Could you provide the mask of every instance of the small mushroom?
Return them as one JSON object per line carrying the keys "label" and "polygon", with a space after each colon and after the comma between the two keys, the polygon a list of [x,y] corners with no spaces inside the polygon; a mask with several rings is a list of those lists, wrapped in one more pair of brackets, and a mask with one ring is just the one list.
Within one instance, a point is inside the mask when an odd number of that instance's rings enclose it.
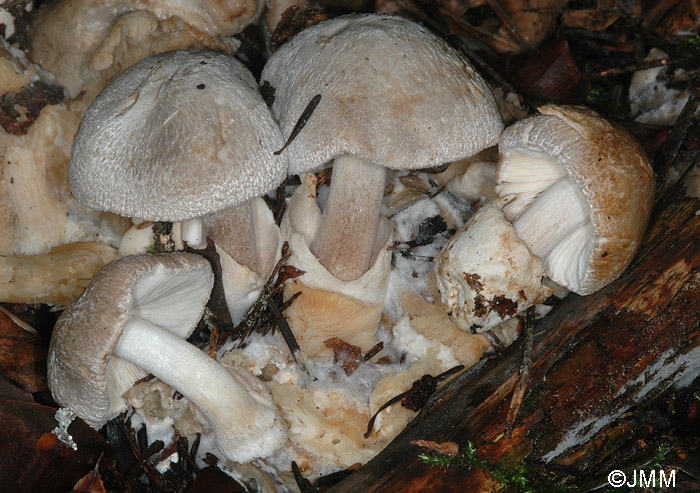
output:
{"label": "small mushroom", "polygon": [[140,378],[151,373],[187,397],[205,416],[213,429],[222,452],[231,460],[242,462],[269,455],[285,443],[285,432],[276,408],[266,393],[255,387],[234,369],[228,370],[186,340],[200,319],[213,285],[213,275],[207,260],[197,255],[182,253],[124,257],[107,265],[94,277],[82,296],[65,310],[56,323],[49,348],[48,369],[49,385],[55,399],[97,429],[126,408],[122,395]]}
{"label": "small mushroom", "polygon": [[324,21],[306,29],[275,51],[264,68],[261,80],[276,89],[272,111],[279,120],[283,135],[289,135],[312,101],[319,102],[302,129],[283,151],[289,158],[291,172],[298,174],[316,169],[333,160],[334,164],[330,193],[311,251],[332,274],[344,281],[357,279],[369,269],[376,250],[380,221],[380,209],[383,199],[386,169],[412,169],[433,167],[472,155],[496,143],[502,129],[501,119],[488,86],[461,55],[426,29],[406,19],[383,15],[367,14],[344,16]]}
{"label": "small mushroom", "polygon": [[287,172],[286,157],[272,155],[283,143],[279,128],[259,93],[254,78],[239,61],[222,53],[192,50],[170,52],[150,57],[134,65],[115,78],[86,110],[74,141],[70,170],[71,191],[79,201],[92,208],[111,211],[124,216],[156,221],[181,221],[182,238],[193,248],[203,248],[205,235],[201,220],[202,216],[215,242],[238,263],[265,279],[274,265],[274,255],[258,246],[258,236],[263,234],[260,224],[267,224],[262,243],[275,243],[276,226],[267,221],[250,200],[260,196],[281,183]]}
{"label": "small mushroom", "polygon": [[497,182],[496,193],[505,201],[504,216],[511,221],[518,236],[542,262],[549,278],[580,295],[591,294],[615,280],[629,264],[639,245],[650,215],[655,189],[654,174],[641,146],[627,131],[603,118],[591,110],[581,107],[547,105],[540,108],[540,114],[517,122],[504,131],[499,144],[500,160],[496,178]]}

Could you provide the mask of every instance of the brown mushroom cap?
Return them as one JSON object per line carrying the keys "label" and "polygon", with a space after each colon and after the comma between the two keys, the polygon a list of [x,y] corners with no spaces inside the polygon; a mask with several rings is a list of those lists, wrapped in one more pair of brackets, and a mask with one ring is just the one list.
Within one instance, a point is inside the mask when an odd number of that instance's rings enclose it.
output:
{"label": "brown mushroom cap", "polygon": [[[556,247],[542,258],[547,273],[553,280],[582,295],[594,292],[616,279],[630,262],[638,247],[646,227],[653,203],[655,184],[654,174],[641,146],[626,130],[608,121],[590,109],[579,107],[546,105],[540,108],[540,114],[520,121],[507,128],[501,137],[499,147],[501,158],[497,174],[497,192],[500,197],[518,206],[509,208],[506,204],[506,217],[517,222],[524,212],[557,183],[574,183],[577,189],[569,199],[572,204],[580,202],[588,205],[590,219],[590,236],[582,232],[574,254]],[[531,231],[530,235],[541,238],[556,232],[550,231]],[[528,173],[527,167],[538,168],[536,172]],[[559,210],[553,210],[551,216],[559,215]]]}
{"label": "brown mushroom cap", "polygon": [[471,155],[496,143],[503,127],[492,93],[484,81],[458,52],[424,28],[404,18],[372,14],[344,16],[324,21],[302,31],[277,50],[268,61],[260,79],[275,88],[273,112],[280,122],[283,136],[288,136],[309,103],[319,93],[321,100],[303,129],[284,152],[290,156],[290,172],[296,174],[313,170],[341,155],[348,154],[393,169],[428,168]]}
{"label": "brown mushroom cap", "polygon": [[[94,427],[98,427],[121,412],[126,406],[120,395],[133,385],[134,381],[146,375],[133,365],[112,354],[124,328],[132,316],[137,316],[166,329],[183,339],[189,336],[201,317],[213,285],[213,276],[209,263],[202,257],[192,254],[173,253],[169,254],[128,256],[107,265],[97,273],[80,298],[65,310],[56,323],[49,348],[48,371],[49,384],[54,397],[58,403],[69,408]],[[114,371],[118,366],[131,372],[131,378],[121,381]],[[167,283],[161,282],[167,276]]]}
{"label": "brown mushroom cap", "polygon": [[85,112],[74,142],[70,168],[71,191],[79,201],[92,208],[114,212],[123,216],[165,221],[185,220],[230,207],[263,194],[280,184],[287,172],[286,157],[272,155],[283,143],[279,129],[258,91],[255,79],[242,64],[232,57],[221,53],[191,50],[170,52],[150,57],[134,65],[115,78]]}

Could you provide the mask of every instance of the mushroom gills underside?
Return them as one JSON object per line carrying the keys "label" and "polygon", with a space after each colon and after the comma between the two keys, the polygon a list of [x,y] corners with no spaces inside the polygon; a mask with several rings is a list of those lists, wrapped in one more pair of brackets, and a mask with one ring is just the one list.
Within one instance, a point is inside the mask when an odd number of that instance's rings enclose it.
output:
{"label": "mushroom gills underside", "polygon": [[512,222],[518,236],[543,263],[548,276],[553,280],[573,291],[577,291],[587,273],[589,260],[595,243],[594,229],[589,205],[580,187],[554,159],[539,150],[531,149],[508,150],[506,165],[501,167],[497,192],[507,201],[503,212]]}
{"label": "mushroom gills underside", "polygon": [[158,266],[137,282],[133,289],[133,295],[132,316],[144,320],[161,327],[183,338],[188,337],[190,333],[201,317],[203,307],[209,295],[211,277],[204,271],[191,270],[175,274],[167,271],[162,266]]}
{"label": "mushroom gills underside", "polygon": [[498,169],[496,192],[499,197],[506,198],[507,202],[502,209],[506,219],[512,222],[516,218],[535,201],[540,194],[558,180],[567,176],[567,171],[551,157],[542,150],[530,148],[521,148],[517,149],[510,149],[502,154],[502,162]]}
{"label": "mushroom gills underside", "polygon": [[[210,278],[203,272],[193,270],[177,274],[169,273],[161,266],[156,268],[137,282],[132,293],[133,299],[132,314],[136,317],[161,327],[166,327],[171,332],[182,338],[188,337],[190,330],[199,319],[202,311],[200,298],[208,295]],[[133,386],[135,382],[149,374],[130,361],[113,354],[109,358],[107,376],[107,390],[112,416],[124,410],[126,405],[122,395]]]}

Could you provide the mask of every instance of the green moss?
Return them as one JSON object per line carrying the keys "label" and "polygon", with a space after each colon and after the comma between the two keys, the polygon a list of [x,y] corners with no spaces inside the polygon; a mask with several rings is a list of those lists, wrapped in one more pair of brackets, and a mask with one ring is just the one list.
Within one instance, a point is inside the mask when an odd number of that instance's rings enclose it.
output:
{"label": "green moss", "polygon": [[529,478],[527,465],[521,462],[513,471],[478,457],[477,449],[471,441],[466,444],[466,451],[458,455],[453,456],[437,453],[428,453],[420,454],[419,458],[429,465],[443,468],[456,467],[478,468],[487,471],[491,477],[505,487],[523,493],[539,493],[550,492],[555,493],[575,490],[575,487],[554,480],[548,485],[543,486],[541,480],[535,481]]}

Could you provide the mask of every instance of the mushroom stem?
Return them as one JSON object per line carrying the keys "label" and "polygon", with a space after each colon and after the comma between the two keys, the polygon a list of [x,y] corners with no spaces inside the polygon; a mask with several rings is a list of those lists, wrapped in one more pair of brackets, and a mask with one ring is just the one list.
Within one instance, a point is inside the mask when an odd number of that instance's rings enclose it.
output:
{"label": "mushroom stem", "polygon": [[312,252],[323,266],[339,279],[346,281],[357,279],[369,269],[378,232],[380,217],[379,213],[383,198],[386,173],[385,168],[351,155],[343,155],[336,158],[334,162],[330,192],[316,236],[311,247]]}
{"label": "mushroom stem", "polygon": [[264,272],[260,263],[256,238],[256,230],[251,201],[249,200],[238,205],[219,212],[207,215],[204,219],[208,234],[218,246],[234,259],[238,263],[245,266],[262,277],[266,277],[270,273]]}
{"label": "mushroom stem", "polygon": [[199,249],[204,248],[206,245],[204,234],[202,221],[200,217],[196,217],[194,218],[182,221],[180,226],[181,230],[182,241],[186,242],[190,248]]}
{"label": "mushroom stem", "polygon": [[591,220],[591,215],[589,206],[578,185],[569,178],[565,177],[558,180],[539,195],[522,213],[512,224],[519,237],[528,247],[532,253],[543,259],[560,243]]}
{"label": "mushroom stem", "polygon": [[145,320],[133,318],[127,324],[116,346],[114,353],[151,373],[181,393],[201,410],[213,428],[222,451],[233,461],[244,463],[259,457],[266,457],[283,444],[285,435],[273,406],[262,404],[262,397],[256,399],[233,374],[199,349],[167,331]]}

